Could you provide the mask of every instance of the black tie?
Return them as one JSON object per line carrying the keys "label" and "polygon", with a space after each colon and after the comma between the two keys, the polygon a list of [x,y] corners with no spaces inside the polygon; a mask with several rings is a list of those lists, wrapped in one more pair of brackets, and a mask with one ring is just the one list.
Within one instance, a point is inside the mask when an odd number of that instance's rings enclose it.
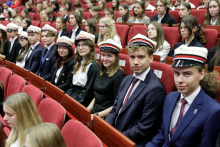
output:
{"label": "black tie", "polygon": [[48,49],[46,47],[43,57],[44,58],[48,51]]}

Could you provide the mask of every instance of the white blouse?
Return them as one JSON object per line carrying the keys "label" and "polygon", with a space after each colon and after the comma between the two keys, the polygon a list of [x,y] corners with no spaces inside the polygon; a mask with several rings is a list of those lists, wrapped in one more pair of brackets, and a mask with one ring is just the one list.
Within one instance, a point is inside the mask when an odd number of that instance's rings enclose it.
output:
{"label": "white blouse", "polygon": [[[121,43],[120,38],[116,35],[115,34],[114,40],[115,42],[121,45]],[[106,37],[104,35],[104,40],[102,41],[106,41]]]}
{"label": "white blouse", "polygon": [[[16,142],[14,142],[9,146],[12,147],[19,147],[20,139],[19,134],[18,137],[15,141]],[[10,137],[13,131],[13,128],[9,136]]]}
{"label": "white blouse", "polygon": [[[22,61],[16,61],[16,65],[20,67],[24,68],[25,64],[25,59],[27,55],[27,53],[24,58],[23,57]],[[19,53],[19,55],[21,51],[20,49]],[[22,56],[24,53],[23,51]]]}
{"label": "white blouse", "polygon": [[63,67],[62,65],[57,71],[56,74],[55,81],[53,82],[57,83],[57,81],[61,71],[62,71]]}
{"label": "white blouse", "polygon": [[158,55],[160,55],[161,56],[160,61],[160,62],[165,63],[166,56],[169,54],[170,50],[170,48],[171,48],[169,43],[166,41],[164,41],[163,46],[163,48],[164,49],[160,50],[162,47],[162,46],[153,54]]}

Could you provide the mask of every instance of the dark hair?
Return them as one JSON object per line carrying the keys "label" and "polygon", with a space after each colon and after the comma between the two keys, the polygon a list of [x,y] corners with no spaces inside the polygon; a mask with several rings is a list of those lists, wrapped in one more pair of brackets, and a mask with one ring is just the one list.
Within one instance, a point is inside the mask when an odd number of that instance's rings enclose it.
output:
{"label": "dark hair", "polygon": [[[141,14],[139,19],[142,19],[145,15],[146,17],[145,7],[145,3],[142,1],[137,1],[135,4],[135,5],[138,4],[140,5],[143,11],[142,14]],[[134,8],[133,10],[133,20],[135,20],[137,16],[134,11]],[[134,7],[135,7],[135,6],[134,5]]]}
{"label": "dark hair", "polygon": [[105,11],[106,9],[106,1],[104,0],[99,0],[99,3],[100,1],[103,5],[102,9],[99,10],[101,11]]}
{"label": "dark hair", "polygon": [[1,5],[0,8],[0,13],[1,15],[3,11]]}
{"label": "dark hair", "polygon": [[69,7],[68,11],[73,11],[73,7],[71,2],[69,1],[68,1],[65,3],[69,5]]}
{"label": "dark hair", "polygon": [[135,52],[139,50],[143,50],[147,53],[149,57],[152,55],[153,55],[153,50],[149,47],[145,46],[141,46],[133,44],[129,46],[128,50],[128,54]]}
{"label": "dark hair", "polygon": [[116,15],[113,9],[109,8],[111,9],[106,9],[107,13],[108,11],[112,16],[113,14],[113,20],[117,19],[116,18]]}
{"label": "dark hair", "polygon": [[77,1],[75,2],[74,3],[75,10],[77,8],[81,8],[81,3],[79,1]]}
{"label": "dark hair", "polygon": [[9,22],[12,17],[11,11],[7,10],[6,10],[8,12],[8,16],[9,16],[8,20]]}
{"label": "dark hair", "polygon": [[97,29],[96,20],[93,18],[89,18],[91,19],[87,19],[86,21],[88,25],[90,32],[88,32],[94,35],[98,34],[97,33]]}
{"label": "dark hair", "polygon": [[31,19],[27,18],[24,18],[26,19],[22,19],[27,23],[27,28],[23,28],[23,31],[27,31],[27,29],[31,24]]}
{"label": "dark hair", "polygon": [[78,24],[78,26],[81,26],[82,24],[82,19],[80,15],[76,12],[71,12],[69,15],[69,19],[70,17],[70,15],[74,15],[75,18]]}
{"label": "dark hair", "polygon": [[95,3],[95,1],[93,0],[88,0],[94,5],[92,6],[96,6]]}
{"label": "dark hair", "polygon": [[58,50],[58,45],[56,45],[55,56],[55,66],[58,70],[64,63],[71,61],[69,60],[73,59],[73,50],[72,46],[67,46],[68,52],[69,52],[66,58],[65,59],[64,61],[63,58],[59,55]]}
{"label": "dark hair", "polygon": [[56,12],[60,11],[59,10],[59,3],[56,1],[52,1],[51,4],[52,6],[52,4],[55,5],[56,8],[54,9],[52,9]]}
{"label": "dark hair", "polygon": [[98,6],[94,6],[90,9],[96,12],[99,12],[97,15],[96,19],[95,17],[96,21],[99,21],[100,17],[100,10]]}
{"label": "dark hair", "polygon": [[83,12],[84,12],[83,8],[76,8],[76,11],[77,9],[80,13],[80,15],[83,21],[84,16]]}
{"label": "dark hair", "polygon": [[157,7],[157,2],[160,1],[162,4],[163,2],[163,4],[166,9],[166,13],[168,13],[170,8],[170,2],[168,0],[156,0],[156,5]]}
{"label": "dark hair", "polygon": [[203,29],[198,23],[197,19],[192,15],[188,15],[188,16],[183,17],[180,22],[179,25],[179,32],[181,35],[180,30],[181,23],[184,23],[185,24],[185,28],[187,28],[190,33],[189,35],[193,34],[192,33],[192,28],[197,27],[197,29],[195,33],[194,34],[195,38],[201,43],[203,44],[207,41],[206,40]]}
{"label": "dark hair", "polygon": [[128,5],[126,4],[120,4],[121,8],[122,6],[126,11],[127,9],[127,13],[122,17],[122,20],[123,24],[127,23],[130,18],[130,13],[129,12]]}
{"label": "dark hair", "polygon": [[4,45],[7,40],[8,40],[7,37],[7,33],[3,30],[0,29],[0,33],[2,34],[3,42],[0,42],[0,48],[1,46],[0,50],[0,54],[5,54],[3,55],[7,54],[4,52]]}
{"label": "dark hair", "polygon": [[27,53],[30,47],[30,41],[29,43],[28,39],[25,39],[28,41],[28,45],[27,43],[26,47],[22,47],[20,50],[20,52],[17,57],[16,60],[17,61],[21,62]]}
{"label": "dark hair", "polygon": [[[207,7],[207,11],[205,15],[205,20],[203,25],[205,28],[205,25],[210,25],[210,22],[212,17],[209,11],[209,8],[210,2],[215,1],[218,5],[219,9],[220,7],[220,1],[218,0],[210,0]],[[220,10],[219,12],[218,18],[216,24],[216,25],[220,25]]]}
{"label": "dark hair", "polygon": [[[187,9],[187,11],[191,11],[191,4],[190,6],[189,2],[183,2],[179,5],[181,6],[182,5],[186,7]],[[180,22],[181,18],[180,17],[178,22]]]}
{"label": "dark hair", "polygon": [[62,23],[63,25],[64,23],[63,30],[66,31],[68,30],[68,28],[66,24],[66,19],[63,17],[57,17],[57,19],[60,19]]}
{"label": "dark hair", "polygon": [[112,9],[115,10],[119,10],[119,6],[120,4],[119,0],[116,0],[116,6],[114,8],[112,5]]}
{"label": "dark hair", "polygon": [[211,71],[209,72],[213,71],[213,67],[215,66],[219,66],[220,64],[220,40],[217,47],[217,49],[214,55],[210,61],[208,65],[208,71]]}
{"label": "dark hair", "polygon": [[23,18],[22,16],[22,19],[28,18],[30,19],[29,13],[27,9],[22,9],[22,10],[25,14],[26,16]]}

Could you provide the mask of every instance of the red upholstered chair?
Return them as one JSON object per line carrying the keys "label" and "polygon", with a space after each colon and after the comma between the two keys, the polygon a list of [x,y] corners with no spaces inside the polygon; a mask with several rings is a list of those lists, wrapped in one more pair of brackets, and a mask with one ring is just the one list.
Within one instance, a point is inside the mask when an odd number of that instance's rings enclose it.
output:
{"label": "red upholstered chair", "polygon": [[150,18],[158,13],[156,12],[158,11],[146,11],[146,15]]}
{"label": "red upholstered chair", "polygon": [[128,5],[130,4],[126,1],[123,1],[119,3],[122,4],[124,3]]}
{"label": "red upholstered chair", "polygon": [[105,13],[106,12],[102,11],[100,13],[100,18],[105,17]]}
{"label": "red upholstered chair", "polygon": [[175,87],[174,80],[174,72],[171,66],[163,63],[157,62],[153,62],[155,61],[151,62],[150,66],[152,70],[158,77],[162,83],[166,91],[166,94],[170,94],[169,93],[174,91]]}
{"label": "red upholstered chair", "polygon": [[32,7],[36,14],[38,12],[37,9],[37,7],[36,6],[32,6]]}
{"label": "red upholstered chair", "polygon": [[40,21],[32,20],[31,22],[31,26],[32,25],[39,27],[40,25]]}
{"label": "red upholstered chair", "polygon": [[41,30],[43,26],[47,24],[50,25],[51,25],[51,22],[49,21],[44,21],[46,22],[41,22],[40,25]]}
{"label": "red upholstered chair", "polygon": [[179,11],[177,10],[173,10],[175,11],[169,11],[169,14],[176,20],[176,24],[178,24],[179,20]]}
{"label": "red upholstered chair", "polygon": [[115,11],[116,17],[116,21],[117,19],[118,18],[120,17],[119,11]]}
{"label": "red upholstered chair", "polygon": [[201,5],[201,1],[197,0],[190,0],[190,2],[194,4],[196,8]]}
{"label": "red upholstered chair", "polygon": [[129,31],[128,36],[127,43],[136,35],[140,33],[141,34],[146,36],[146,32],[147,26],[146,26],[135,25],[131,27]]}
{"label": "red upholstered chair", "polygon": [[90,130],[78,121],[72,119],[67,122],[66,122],[61,131],[64,138],[65,142],[67,146],[68,147],[102,147],[102,144],[99,138]]}
{"label": "red upholstered chair", "polygon": [[38,107],[38,106],[40,102],[43,97],[43,92],[39,89],[32,85],[25,85],[22,89],[21,93],[22,92],[24,92],[28,94],[32,99],[37,107]]}
{"label": "red upholstered chair", "polygon": [[154,6],[155,8],[156,6],[156,1],[150,1],[150,4]]}
{"label": "red upholstered chair", "polygon": [[4,100],[6,97],[7,90],[9,79],[11,77],[12,73],[12,71],[4,67],[1,67],[0,70],[1,75],[0,73],[0,79],[3,83],[4,87]]}
{"label": "red upholstered chair", "polygon": [[10,21],[2,21],[1,24],[4,24],[2,25],[7,26],[8,23],[10,23]]}
{"label": "red upholstered chair", "polygon": [[52,99],[50,98],[45,98],[42,100],[41,101],[38,106],[38,111],[43,120],[43,122],[48,122],[56,124],[60,129],[61,129],[64,123],[65,118],[66,114],[66,110],[58,103]]}
{"label": "red upholstered chair", "polygon": [[204,21],[205,21],[205,14],[207,10],[205,9],[201,9],[197,10],[191,10],[191,15],[195,16],[197,19],[199,24],[202,26]]}
{"label": "red upholstered chair", "polygon": [[112,2],[108,2],[107,1],[106,6],[107,9],[112,8]]}
{"label": "red upholstered chair", "polygon": [[88,12],[83,12],[84,16],[85,21],[86,20],[90,18],[91,18],[91,14],[88,10]]}
{"label": "red upholstered chair", "polygon": [[119,36],[120,36],[122,47],[125,47],[127,40],[128,33],[129,29],[128,25],[115,25],[116,30]]}
{"label": "red upholstered chair", "polygon": [[207,41],[204,45],[208,50],[212,47],[216,46],[215,45],[218,34],[217,30],[213,29],[204,29],[205,33],[205,36]]}
{"label": "red upholstered chair", "polygon": [[44,48],[44,44],[42,40],[41,39],[40,43],[43,48]]}
{"label": "red upholstered chair", "polygon": [[56,22],[53,22],[51,26],[57,30],[57,34],[59,31],[56,27]]}
{"label": "red upholstered chair", "polygon": [[130,67],[129,58],[129,56],[124,54],[121,54],[120,52],[119,57],[120,59],[119,64],[124,71],[125,74],[128,75],[132,74],[133,72]]}
{"label": "red upholstered chair", "polygon": [[23,6],[20,6],[16,7],[16,8],[19,14],[20,12],[21,14],[22,7]]}
{"label": "red upholstered chair", "polygon": [[41,13],[36,13],[35,18],[35,20],[37,20],[41,21],[40,14]]}
{"label": "red upholstered chair", "polygon": [[37,13],[31,12],[29,14],[31,20],[34,20],[35,18],[35,14]]}
{"label": "red upholstered chair", "polygon": [[61,16],[60,12],[57,12],[56,15],[56,17],[61,17]]}
{"label": "red upholstered chair", "polygon": [[9,80],[7,90],[6,97],[10,96],[11,95],[16,93],[21,92],[22,88],[25,86],[26,82],[23,78],[17,75],[12,75]]}
{"label": "red upholstered chair", "polygon": [[66,23],[66,24],[68,28],[67,32],[69,33],[72,29],[73,27],[68,23]]}
{"label": "red upholstered chair", "polygon": [[[88,9],[87,4],[81,4],[81,6],[86,10],[84,11],[88,11]],[[84,17],[84,19],[85,19],[85,18]]]}
{"label": "red upholstered chair", "polygon": [[4,67],[4,60],[0,58],[0,67]]}
{"label": "red upholstered chair", "polygon": [[133,11],[131,10],[129,11],[130,17],[133,17]]}

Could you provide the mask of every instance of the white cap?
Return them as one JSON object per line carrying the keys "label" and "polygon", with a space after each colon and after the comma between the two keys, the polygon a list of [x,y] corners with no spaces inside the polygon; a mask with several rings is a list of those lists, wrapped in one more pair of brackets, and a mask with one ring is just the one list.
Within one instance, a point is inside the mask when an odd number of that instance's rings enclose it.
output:
{"label": "white cap", "polygon": [[12,23],[8,23],[7,26],[7,31],[10,31],[8,32],[13,31],[17,31],[18,30],[18,26],[16,24]]}
{"label": "white cap", "polygon": [[68,45],[72,46],[74,42],[74,40],[71,40],[69,37],[63,36],[57,39],[57,45],[59,45],[70,46]]}
{"label": "white cap", "polygon": [[27,28],[27,32],[30,33],[41,33],[41,28],[40,27],[36,27],[36,26],[31,25]]}
{"label": "white cap", "polygon": [[28,39],[28,33],[24,31],[22,31],[20,35],[20,38],[23,38]]}
{"label": "white cap", "polygon": [[84,31],[79,31],[81,32],[77,35],[76,40],[76,41],[79,40],[83,40],[87,39],[92,41],[94,44],[95,36],[95,35],[88,33]]}
{"label": "white cap", "polygon": [[122,46],[114,41],[115,40],[109,39],[108,40],[100,42],[98,45],[100,49],[100,51],[103,50],[113,52],[120,52],[120,51],[122,48]]}
{"label": "white cap", "polygon": [[46,23],[42,29],[42,31],[47,30],[51,31],[56,35],[57,34],[57,30],[51,26],[47,24]]}
{"label": "white cap", "polygon": [[0,25],[0,29],[3,30],[7,33],[7,27],[1,24]]}

